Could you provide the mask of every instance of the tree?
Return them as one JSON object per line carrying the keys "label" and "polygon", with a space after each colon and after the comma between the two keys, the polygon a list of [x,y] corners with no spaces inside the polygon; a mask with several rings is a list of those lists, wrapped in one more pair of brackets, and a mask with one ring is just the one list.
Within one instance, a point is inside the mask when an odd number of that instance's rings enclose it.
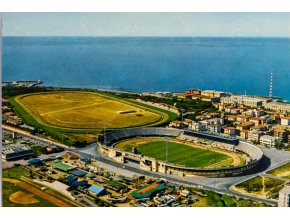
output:
{"label": "tree", "polygon": [[276,142],[274,146],[274,147],[279,150],[285,145],[281,142]]}

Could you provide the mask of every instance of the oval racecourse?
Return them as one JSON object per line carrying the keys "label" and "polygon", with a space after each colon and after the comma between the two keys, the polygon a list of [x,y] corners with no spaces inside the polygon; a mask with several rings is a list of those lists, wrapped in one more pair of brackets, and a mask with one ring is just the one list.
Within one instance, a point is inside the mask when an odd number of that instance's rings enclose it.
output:
{"label": "oval racecourse", "polygon": [[99,93],[74,91],[60,91],[58,92],[53,92],[29,94],[18,96],[14,99],[23,109],[39,123],[43,125],[68,129],[101,129],[105,128],[110,129],[114,129],[141,126],[148,126],[159,125],[169,120],[169,116],[166,112],[135,102],[114,97]]}

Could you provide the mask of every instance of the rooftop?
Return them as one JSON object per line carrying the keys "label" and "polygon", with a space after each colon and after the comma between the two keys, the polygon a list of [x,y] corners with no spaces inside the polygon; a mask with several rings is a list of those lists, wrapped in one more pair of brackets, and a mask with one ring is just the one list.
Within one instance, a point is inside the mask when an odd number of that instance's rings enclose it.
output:
{"label": "rooftop", "polygon": [[53,167],[64,171],[68,171],[72,170],[76,168],[77,167],[69,164],[65,164],[60,161],[56,161],[58,162],[54,162]]}
{"label": "rooftop", "polygon": [[224,129],[230,130],[234,130],[236,128],[229,126],[224,128]]}
{"label": "rooftop", "polygon": [[95,193],[97,195],[98,195],[105,191],[105,188],[95,185],[93,185],[89,187],[88,190],[89,191]]}
{"label": "rooftop", "polygon": [[19,152],[32,150],[29,146],[25,145],[13,145],[6,148],[3,148],[2,152],[3,154],[7,154],[18,153]]}
{"label": "rooftop", "polygon": [[281,189],[279,193],[286,194],[290,194],[290,185],[286,185],[283,189]]}

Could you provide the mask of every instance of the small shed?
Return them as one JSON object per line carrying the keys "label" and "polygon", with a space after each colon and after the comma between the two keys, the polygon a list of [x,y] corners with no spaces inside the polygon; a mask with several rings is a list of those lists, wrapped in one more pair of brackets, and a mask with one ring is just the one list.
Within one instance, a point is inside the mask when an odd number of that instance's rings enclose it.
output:
{"label": "small shed", "polygon": [[82,186],[86,186],[88,183],[88,181],[86,180],[78,181],[76,180],[72,182],[72,185],[76,187]]}
{"label": "small shed", "polygon": [[90,194],[94,196],[97,196],[104,195],[106,192],[105,188],[95,185],[92,185],[92,186],[88,188],[89,195]]}
{"label": "small shed", "polygon": [[95,176],[93,172],[88,172],[86,175],[87,178],[93,178]]}
{"label": "small shed", "polygon": [[87,173],[85,171],[79,170],[75,169],[77,170],[74,170],[70,171],[70,173],[76,176],[80,177],[84,177]]}
{"label": "small shed", "polygon": [[27,162],[32,165],[43,165],[44,164],[44,160],[40,158],[35,158],[33,159],[32,159],[28,161]]}

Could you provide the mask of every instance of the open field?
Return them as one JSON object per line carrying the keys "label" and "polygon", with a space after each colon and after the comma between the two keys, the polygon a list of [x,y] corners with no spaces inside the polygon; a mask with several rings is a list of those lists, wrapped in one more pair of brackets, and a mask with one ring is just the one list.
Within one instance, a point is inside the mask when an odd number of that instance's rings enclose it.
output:
{"label": "open field", "polygon": [[13,206],[16,207],[20,206],[21,207],[25,206],[42,207],[55,207],[59,206],[61,207],[65,207],[78,206],[73,202],[72,202],[61,194],[57,192],[50,189],[42,190],[42,186],[33,182],[29,177],[37,178],[37,175],[21,167],[14,167],[12,168],[8,168],[3,170],[3,176],[2,180],[3,188],[3,205],[7,207]]}
{"label": "open field", "polygon": [[248,194],[254,196],[265,198],[271,198],[278,199],[278,195],[280,190],[284,187],[287,182],[281,181],[283,180],[274,179],[266,177],[260,176],[258,176],[251,179],[241,183],[233,187],[232,190],[239,193]]}
{"label": "open field", "polygon": [[267,174],[269,174],[279,177],[286,178],[290,179],[290,163],[288,163],[272,170],[268,171]]}
{"label": "open field", "polygon": [[[94,142],[96,137],[92,136],[101,134],[105,124],[107,129],[112,129],[137,126],[157,126],[165,124],[179,116],[171,112],[144,104],[108,94],[92,92],[70,91],[60,91],[58,92],[46,92],[20,95],[15,97],[9,98],[9,101],[12,105],[13,109],[27,124],[43,130],[47,133],[47,137],[51,136],[58,141],[68,145],[84,144]],[[120,115],[119,111],[128,112]]]}
{"label": "open field", "polygon": [[[2,195],[3,197],[3,206],[6,207],[56,207],[56,205],[44,199],[25,189],[21,187],[11,183],[3,181],[2,183],[3,187]],[[30,196],[30,198],[36,199],[33,201],[28,202],[27,199],[23,199],[23,195]],[[17,198],[16,194],[18,193],[18,197],[22,198]],[[19,193],[24,193],[20,196]]]}
{"label": "open field", "polygon": [[[25,107],[34,112],[33,115],[36,116],[36,119],[41,120],[45,123],[54,126],[77,129],[100,129],[104,128],[104,124],[106,124],[106,128],[120,128],[145,125],[157,122],[163,118],[161,114],[156,113],[151,110],[147,110],[134,105],[93,93],[77,92],[56,92],[58,93],[35,94],[22,97],[21,102]],[[133,111],[129,113],[120,114],[119,111]]]}
{"label": "open field", "polygon": [[[203,168],[211,166],[217,167],[226,166],[233,164],[234,160],[232,156],[234,154],[228,154],[224,152],[216,151],[205,148],[191,144],[185,144],[172,139],[168,141],[168,162],[176,164],[183,165],[187,167],[201,167]],[[146,156],[152,157],[159,160],[166,161],[166,143],[165,139],[161,138],[139,138],[126,141],[120,143],[115,146],[118,149],[127,151],[132,152],[132,147],[137,147],[140,153]],[[238,166],[240,158],[237,154]]]}

